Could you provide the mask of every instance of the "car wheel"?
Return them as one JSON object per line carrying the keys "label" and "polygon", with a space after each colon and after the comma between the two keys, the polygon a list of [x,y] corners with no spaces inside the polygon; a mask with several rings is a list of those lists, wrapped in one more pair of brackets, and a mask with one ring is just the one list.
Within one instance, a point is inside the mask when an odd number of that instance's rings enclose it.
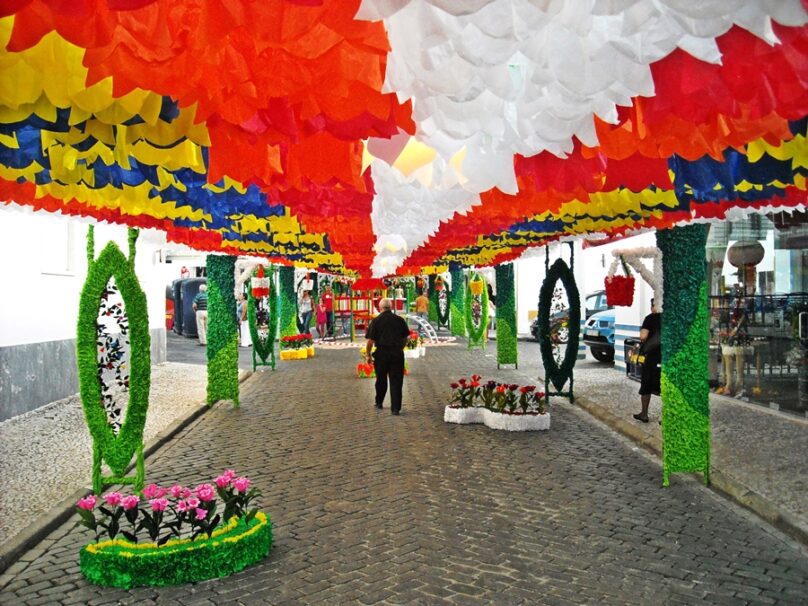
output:
{"label": "car wheel", "polygon": [[613,351],[598,349],[590,348],[591,353],[596,360],[602,363],[610,363],[614,361],[614,355]]}

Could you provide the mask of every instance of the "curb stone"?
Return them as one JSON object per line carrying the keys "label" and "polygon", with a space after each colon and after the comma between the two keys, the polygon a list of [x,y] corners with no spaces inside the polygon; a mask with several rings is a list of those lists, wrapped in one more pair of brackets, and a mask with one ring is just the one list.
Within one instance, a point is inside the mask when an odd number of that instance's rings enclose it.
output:
{"label": "curb stone", "polygon": [[[87,487],[76,490],[73,494],[51,509],[0,546],[0,590],[15,577],[2,574],[30,550],[75,514],[75,502],[93,492]],[[144,459],[148,458],[184,429],[194,422],[214,405],[202,404],[183,419],[178,419],[157,434],[144,448]],[[239,383],[242,383],[254,373],[250,370],[239,370]],[[129,465],[127,473],[134,468],[134,464]]]}
{"label": "curb stone", "polygon": [[[718,494],[735,502],[794,539],[808,546],[808,524],[783,509],[761,494],[751,489],[722,470],[711,467],[709,488]],[[616,415],[606,408],[584,397],[576,396],[575,401],[576,405],[657,457],[662,458],[662,447],[661,440],[655,436],[646,434],[637,426]]]}

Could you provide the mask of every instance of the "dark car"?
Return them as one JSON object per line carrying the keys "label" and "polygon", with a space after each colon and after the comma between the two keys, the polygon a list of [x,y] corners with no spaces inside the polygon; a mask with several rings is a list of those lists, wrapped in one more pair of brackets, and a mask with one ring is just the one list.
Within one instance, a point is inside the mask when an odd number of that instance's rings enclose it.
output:
{"label": "dark car", "polygon": [[[584,312],[585,310],[585,319],[589,319],[593,314],[613,308],[606,303],[606,298],[605,291],[601,290],[590,294],[585,299]],[[550,329],[551,335],[557,335],[556,341],[562,343],[567,342],[567,328],[568,310],[563,310],[551,316],[551,324]],[[533,337],[537,342],[539,339],[539,330],[538,317],[532,322],[530,330]]]}

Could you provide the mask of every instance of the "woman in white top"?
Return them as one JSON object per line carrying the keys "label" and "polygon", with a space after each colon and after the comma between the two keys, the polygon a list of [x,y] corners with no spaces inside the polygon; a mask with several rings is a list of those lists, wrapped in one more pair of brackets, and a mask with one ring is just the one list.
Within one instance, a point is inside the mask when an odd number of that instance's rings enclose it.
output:
{"label": "woman in white top", "polygon": [[301,297],[298,308],[299,314],[301,320],[302,330],[303,333],[308,333],[313,310],[313,303],[309,291],[304,291]]}

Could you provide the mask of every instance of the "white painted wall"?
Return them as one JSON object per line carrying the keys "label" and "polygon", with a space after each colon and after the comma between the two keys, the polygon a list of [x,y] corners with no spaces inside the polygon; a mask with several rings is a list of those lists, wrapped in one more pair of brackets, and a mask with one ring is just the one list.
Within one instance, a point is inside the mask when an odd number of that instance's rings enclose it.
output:
{"label": "white painted wall", "polygon": [[[0,299],[0,347],[75,338],[80,292],[86,277],[86,242],[87,226],[94,222],[41,212],[33,212],[3,206],[0,210],[0,279],[3,295]],[[152,230],[142,230],[137,245],[136,270],[141,286],[147,297],[150,328],[165,327],[165,287],[172,279],[179,277],[180,265],[162,263],[160,252],[166,248],[165,234]],[[128,254],[127,229],[122,226],[95,224],[96,257],[110,239],[115,241],[124,253]]]}

